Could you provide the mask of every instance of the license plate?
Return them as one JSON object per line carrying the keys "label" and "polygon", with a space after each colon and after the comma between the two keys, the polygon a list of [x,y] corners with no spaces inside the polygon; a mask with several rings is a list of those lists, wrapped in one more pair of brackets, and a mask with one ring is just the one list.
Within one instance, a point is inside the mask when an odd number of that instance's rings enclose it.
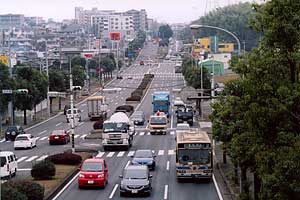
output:
{"label": "license plate", "polygon": [[60,138],[57,136],[53,138],[58,139]]}
{"label": "license plate", "polygon": [[139,190],[132,190],[132,193],[136,194],[138,191]]}
{"label": "license plate", "polygon": [[89,184],[93,184],[95,182],[93,180],[89,180],[88,183]]}

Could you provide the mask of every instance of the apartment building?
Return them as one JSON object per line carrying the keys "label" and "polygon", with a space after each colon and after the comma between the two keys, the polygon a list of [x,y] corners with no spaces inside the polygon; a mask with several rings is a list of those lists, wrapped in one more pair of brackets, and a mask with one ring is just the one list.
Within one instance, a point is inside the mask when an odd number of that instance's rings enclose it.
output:
{"label": "apartment building", "polygon": [[14,28],[18,28],[23,27],[25,23],[25,19],[24,15],[18,14],[3,14],[5,15],[0,15],[0,25],[1,29]]}

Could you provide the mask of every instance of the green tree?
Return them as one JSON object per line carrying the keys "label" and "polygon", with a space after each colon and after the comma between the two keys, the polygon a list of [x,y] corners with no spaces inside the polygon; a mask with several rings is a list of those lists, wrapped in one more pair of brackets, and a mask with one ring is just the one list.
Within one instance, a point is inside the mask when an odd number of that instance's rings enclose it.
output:
{"label": "green tree", "polygon": [[165,25],[161,25],[159,28],[159,34],[160,38],[164,39],[168,39],[173,36],[173,32],[169,25],[167,24]]}
{"label": "green tree", "polygon": [[84,86],[84,81],[86,77],[85,74],[84,70],[81,66],[77,65],[76,64],[73,68],[72,66],[73,83],[74,86]]}
{"label": "green tree", "polygon": [[[62,92],[66,92],[65,77],[63,72],[62,71],[54,70],[49,70],[49,90],[52,91]],[[50,98],[50,111],[52,114],[52,102],[53,98],[51,96]],[[59,97],[59,111],[61,108],[61,97]]]}
{"label": "green tree", "polygon": [[3,113],[7,110],[8,102],[10,99],[11,101],[11,96],[2,94],[2,90],[9,89],[13,90],[15,87],[15,85],[13,79],[10,78],[9,70],[7,66],[0,62],[0,98],[0,115],[3,116]]}
{"label": "green tree", "polygon": [[86,59],[79,56],[72,58],[72,67],[76,65],[78,65],[84,67],[85,67],[86,63]]}

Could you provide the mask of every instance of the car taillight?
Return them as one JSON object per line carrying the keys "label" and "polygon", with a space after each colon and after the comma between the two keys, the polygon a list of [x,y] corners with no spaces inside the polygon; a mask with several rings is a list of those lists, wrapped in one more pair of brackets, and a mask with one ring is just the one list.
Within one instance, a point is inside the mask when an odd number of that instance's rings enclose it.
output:
{"label": "car taillight", "polygon": [[82,174],[79,174],[80,179],[81,178],[82,178],[86,177]]}

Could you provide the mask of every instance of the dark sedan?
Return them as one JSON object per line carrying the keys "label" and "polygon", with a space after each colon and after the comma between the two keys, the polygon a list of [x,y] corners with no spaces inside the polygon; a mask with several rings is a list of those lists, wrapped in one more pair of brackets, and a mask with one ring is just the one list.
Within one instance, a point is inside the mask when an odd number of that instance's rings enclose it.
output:
{"label": "dark sedan", "polygon": [[144,125],[145,121],[145,117],[143,112],[141,111],[136,111],[131,117],[131,119],[134,123],[136,125]]}
{"label": "dark sedan", "polygon": [[122,178],[120,186],[120,195],[122,196],[126,194],[145,194],[150,196],[152,188],[151,185],[151,181],[152,175],[150,175],[149,170],[146,166],[141,166],[143,165],[138,166],[134,165],[130,165],[124,169],[124,171],[123,175],[120,175],[120,178]]}
{"label": "dark sedan", "polygon": [[14,141],[16,137],[20,134],[25,134],[25,133],[24,129],[20,126],[10,126],[6,129],[5,134],[5,140],[7,141],[12,140],[10,141]]}
{"label": "dark sedan", "polygon": [[149,169],[154,170],[155,170],[156,164],[155,157],[156,157],[151,150],[137,150],[131,162],[134,165],[144,165],[149,167]]}

